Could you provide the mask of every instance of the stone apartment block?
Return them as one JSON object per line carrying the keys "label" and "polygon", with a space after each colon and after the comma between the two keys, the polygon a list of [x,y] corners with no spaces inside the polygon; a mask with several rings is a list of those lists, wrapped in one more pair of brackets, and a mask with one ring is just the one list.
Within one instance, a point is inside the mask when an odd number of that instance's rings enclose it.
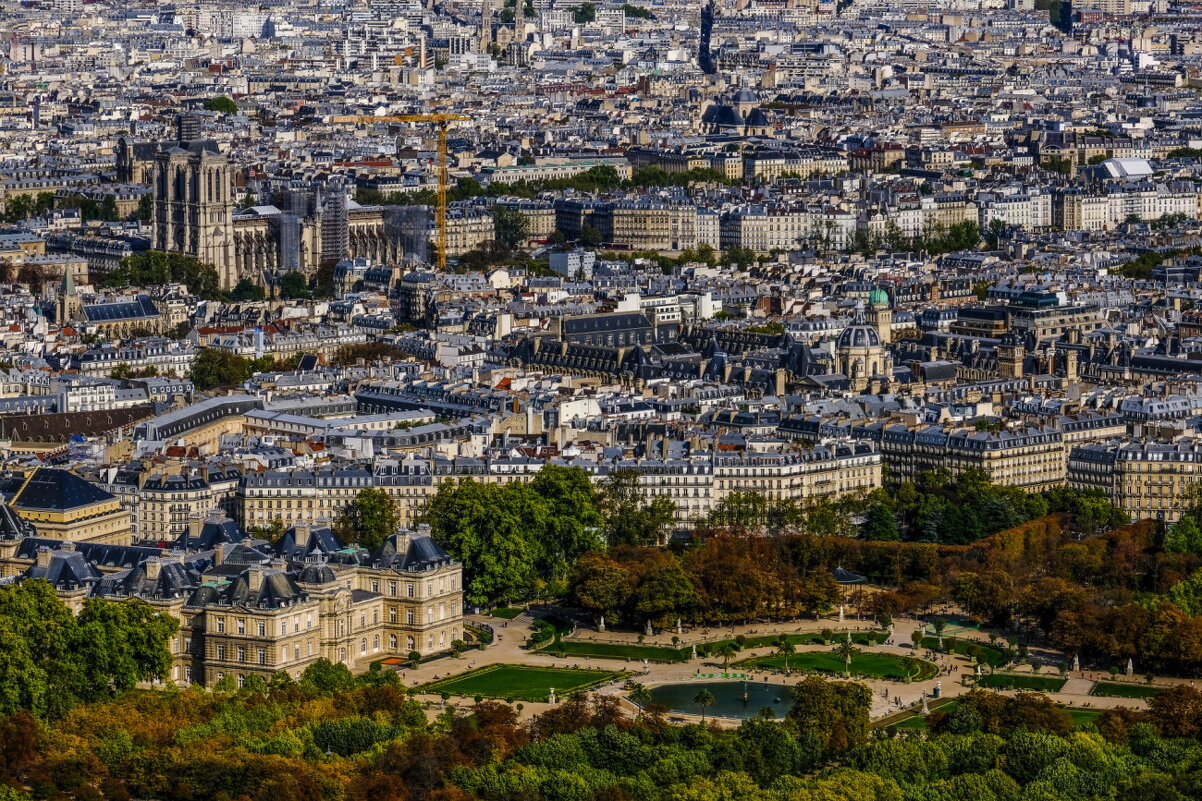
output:
{"label": "stone apartment block", "polygon": [[[847,441],[824,444],[794,455],[777,453],[674,460],[647,459],[626,465],[639,471],[642,490],[647,499],[666,494],[677,504],[677,521],[683,526],[705,516],[730,493],[756,491],[776,500],[842,496],[866,492],[882,485],[881,455],[871,443]],[[446,466],[410,467],[404,472],[391,470],[271,471],[244,475],[237,491],[236,503],[243,526],[266,526],[278,519],[289,525],[305,520],[333,521],[363,488],[377,487],[386,491],[396,502],[402,525],[412,525],[428,499],[443,481],[473,480],[486,483],[530,482],[545,463],[537,460],[492,460],[453,468]],[[599,483],[608,475],[611,466],[577,462]]]}
{"label": "stone apartment block", "polygon": [[1121,439],[1083,444],[1072,448],[1068,456],[1067,483],[1074,488],[1102,490],[1115,505],[1128,513],[1132,520],[1151,519],[1172,523],[1180,519],[1184,505],[1181,501],[1202,476],[1202,440],[1191,437],[1182,437],[1170,442],[1148,441]]}
{"label": "stone apartment block", "polygon": [[879,439],[882,457],[894,481],[914,480],[920,473],[946,469],[954,476],[970,469],[981,469],[993,483],[1021,487],[1035,492],[1065,483],[1065,450],[1062,432],[1050,426],[1028,426],[994,432],[969,428],[926,425],[908,426],[899,424],[890,426],[871,425],[864,427],[860,435]]}

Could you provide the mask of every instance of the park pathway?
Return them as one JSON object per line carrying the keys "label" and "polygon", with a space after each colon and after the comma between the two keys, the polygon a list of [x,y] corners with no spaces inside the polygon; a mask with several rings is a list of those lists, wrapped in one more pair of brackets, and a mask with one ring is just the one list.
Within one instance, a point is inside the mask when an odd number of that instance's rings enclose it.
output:
{"label": "park pathway", "polygon": [[[493,643],[484,649],[467,651],[459,658],[440,658],[415,668],[400,668],[403,684],[412,687],[490,664],[509,664],[631,671],[633,680],[650,686],[698,680],[697,673],[743,672],[749,674],[749,680],[791,686],[803,679],[804,675],[732,667],[724,669],[720,658],[696,659],[682,663],[650,664],[619,658],[572,656],[557,659],[552,652],[526,650],[525,645],[535,619],[528,611],[509,621],[481,614],[468,617],[469,625],[490,625],[496,634]],[[975,674],[975,664],[966,656],[928,652],[912,646],[912,633],[925,623],[911,618],[895,618],[893,634],[886,644],[860,647],[862,651],[923,658],[939,667],[939,674],[929,680],[909,683],[884,680],[868,680],[873,692],[872,719],[878,719],[938,698],[956,698],[972,689],[966,680]],[[869,622],[827,617],[783,623],[684,629],[678,634],[674,629],[642,637],[643,645],[672,646],[676,636],[681,647],[745,635],[817,633],[827,629],[837,632],[868,630]],[[1075,708],[1146,708],[1146,702],[1140,699],[1090,696],[1095,682],[1088,671],[1071,672],[1062,690],[1048,694],[1059,703]],[[640,638],[636,632],[602,632],[582,627],[568,639],[575,641],[639,644]],[[970,628],[947,629],[945,636],[990,645],[988,635]],[[598,688],[599,694],[619,696],[628,712],[638,713],[617,683]],[[736,660],[773,654],[772,646],[741,650]],[[525,703],[522,714],[524,718],[548,708],[547,704]],[[797,652],[830,650],[826,645],[798,645]],[[696,715],[673,713],[673,719],[700,720]],[[1013,667],[1006,672],[1029,673],[1030,667]],[[451,703],[470,708],[471,701],[456,700]],[[423,695],[421,700],[440,701],[437,696]],[[738,725],[738,721],[722,721],[722,725]],[[1004,695],[1014,691],[997,690]]]}
{"label": "park pathway", "polygon": [[1060,694],[1076,696],[1089,696],[1093,689],[1095,683],[1089,679],[1082,676],[1076,676],[1068,679],[1060,691]]}

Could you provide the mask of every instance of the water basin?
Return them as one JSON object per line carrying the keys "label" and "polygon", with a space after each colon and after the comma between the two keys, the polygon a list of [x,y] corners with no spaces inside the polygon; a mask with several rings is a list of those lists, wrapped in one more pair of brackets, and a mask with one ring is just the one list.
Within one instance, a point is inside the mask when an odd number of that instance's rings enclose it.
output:
{"label": "water basin", "polygon": [[715,703],[703,711],[707,717],[719,717],[737,719],[747,719],[757,716],[764,707],[772,709],[776,718],[783,718],[792,705],[790,686],[739,680],[701,681],[663,685],[649,689],[652,702],[668,707],[672,712],[690,714],[701,714],[702,710],[693,703],[693,699],[701,690],[706,689],[714,696]]}

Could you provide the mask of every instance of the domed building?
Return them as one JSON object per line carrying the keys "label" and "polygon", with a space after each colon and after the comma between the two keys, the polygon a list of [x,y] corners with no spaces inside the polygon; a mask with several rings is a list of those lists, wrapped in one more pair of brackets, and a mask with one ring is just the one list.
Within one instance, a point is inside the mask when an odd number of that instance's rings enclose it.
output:
{"label": "domed building", "polygon": [[881,288],[877,287],[869,294],[869,308],[866,316],[868,324],[876,329],[882,344],[888,345],[891,341],[892,312],[890,306],[890,299],[887,293]]}
{"label": "domed building", "polygon": [[875,377],[883,378],[886,383],[892,372],[892,359],[876,327],[867,323],[862,313],[858,313],[852,324],[842,330],[836,340],[835,353],[837,370],[849,378],[852,389],[860,392],[867,388],[870,380]]}
{"label": "domed building", "polygon": [[704,110],[701,120],[701,127],[705,133],[739,136],[765,136],[770,133],[771,125],[763,109],[759,107],[759,98],[750,89],[742,88],[727,102],[716,102],[710,105]]}

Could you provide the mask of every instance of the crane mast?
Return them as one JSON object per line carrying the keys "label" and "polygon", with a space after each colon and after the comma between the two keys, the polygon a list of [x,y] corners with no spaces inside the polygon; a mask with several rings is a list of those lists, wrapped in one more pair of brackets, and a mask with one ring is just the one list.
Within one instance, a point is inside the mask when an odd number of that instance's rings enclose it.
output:
{"label": "crane mast", "polygon": [[435,123],[438,127],[437,150],[437,193],[436,218],[438,258],[437,262],[439,271],[445,272],[447,255],[447,199],[449,178],[447,144],[448,123],[454,121],[466,121],[472,118],[457,114],[416,114],[386,116],[360,115],[334,116],[331,122],[340,124],[351,123]]}

